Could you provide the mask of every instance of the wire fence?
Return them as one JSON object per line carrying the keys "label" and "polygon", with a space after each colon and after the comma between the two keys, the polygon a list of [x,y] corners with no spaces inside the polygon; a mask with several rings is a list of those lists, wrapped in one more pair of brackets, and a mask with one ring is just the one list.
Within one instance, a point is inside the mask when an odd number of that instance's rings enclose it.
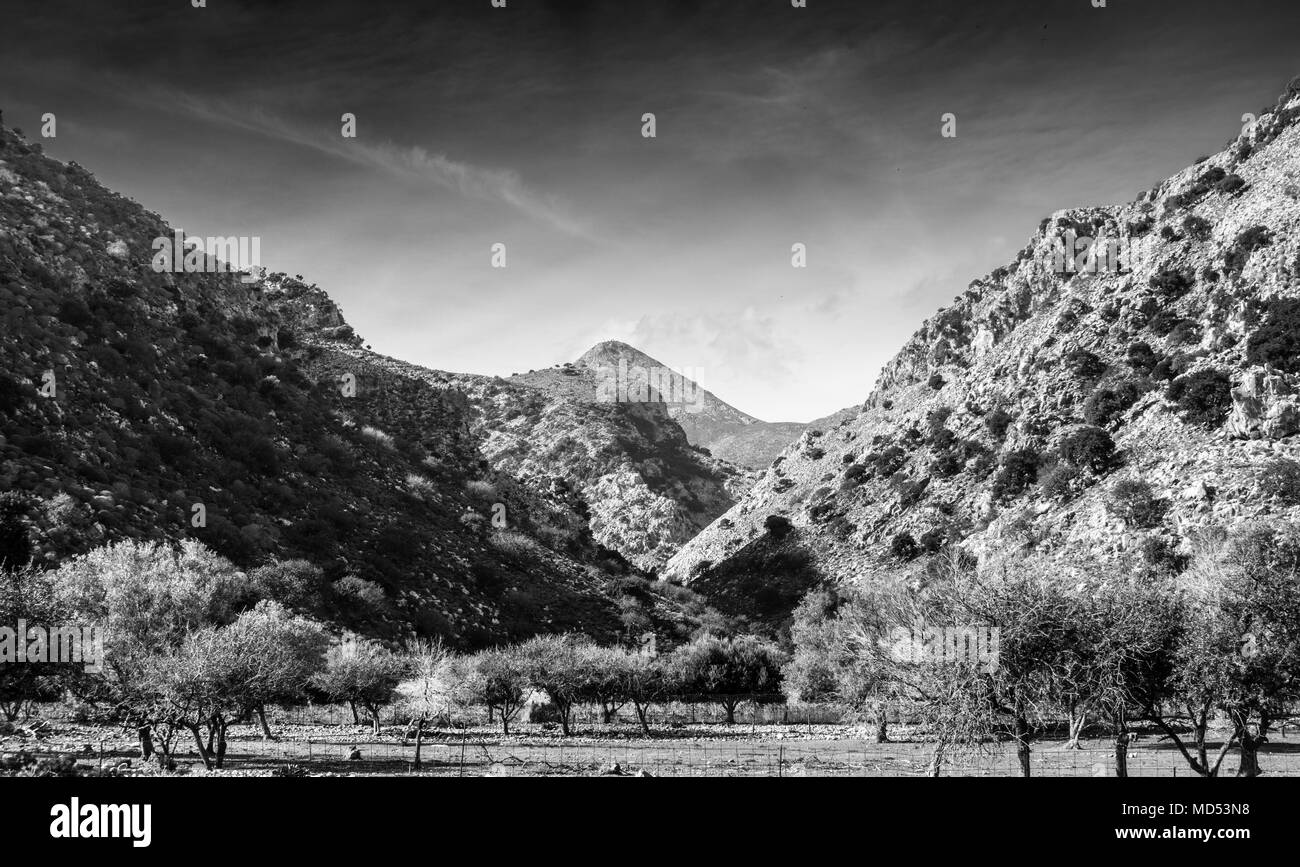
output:
{"label": "wire fence", "polygon": [[[509,736],[485,723],[464,728],[433,727],[425,733],[419,748],[404,719],[386,711],[377,736],[369,723],[355,724],[349,707],[322,705],[267,710],[273,738],[266,738],[256,722],[232,727],[221,773],[468,776],[843,777],[928,777],[932,769],[935,746],[914,730],[894,728],[896,742],[874,743],[865,726],[846,724],[833,708],[760,706],[738,711],[736,725],[720,725],[726,712],[703,704],[657,708],[649,737],[626,712],[607,725],[598,707],[576,714],[566,738],[553,723],[513,723]],[[137,745],[130,734],[112,726],[73,723],[52,713],[37,713],[47,723],[41,736],[22,743],[0,737],[0,751],[27,750],[39,756],[75,755],[85,765],[142,767]],[[1031,746],[1030,765],[1032,777],[1115,777],[1115,745],[1104,732],[1094,731],[1073,750],[1061,738],[1048,732]],[[939,771],[942,776],[1020,776],[1021,769],[1014,743],[1002,742],[946,754]],[[1148,734],[1137,738],[1126,754],[1129,777],[1197,776],[1172,741]],[[1300,731],[1295,727],[1273,732],[1259,753],[1261,769],[1268,776],[1300,776]],[[180,737],[172,755],[190,773],[206,773],[194,744]],[[1240,758],[1235,747],[1223,761],[1221,775],[1235,775]]]}
{"label": "wire fence", "polygon": [[[346,736],[288,741],[233,740],[225,759],[226,771],[283,773],[296,767],[309,774],[470,776],[823,777],[929,777],[934,746],[925,742],[885,744],[848,740],[818,741],[610,741],[600,742],[530,741],[527,734],[513,741],[486,739],[477,734],[456,740],[444,737],[421,744],[418,768],[415,741],[373,741]],[[1045,742],[1034,746],[1030,755],[1031,777],[1115,777],[1114,748],[1094,743],[1077,750]],[[1020,777],[1021,768],[1013,744],[993,744],[982,750],[947,756],[940,769],[941,776]],[[1129,749],[1126,769],[1131,777],[1197,777],[1178,751],[1167,743]],[[1260,764],[1268,776],[1300,776],[1300,742],[1292,741],[1261,752]],[[1235,775],[1238,761],[1235,749],[1224,761],[1222,775]],[[196,762],[198,757],[180,745],[178,760]]]}

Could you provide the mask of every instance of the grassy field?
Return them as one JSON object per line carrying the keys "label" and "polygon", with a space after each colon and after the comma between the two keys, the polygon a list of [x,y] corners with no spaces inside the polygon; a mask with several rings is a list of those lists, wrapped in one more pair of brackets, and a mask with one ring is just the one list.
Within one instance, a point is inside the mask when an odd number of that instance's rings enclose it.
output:
{"label": "grassy field", "polygon": [[[824,724],[756,724],[732,726],[702,723],[677,723],[648,738],[632,724],[578,726],[570,738],[562,738],[552,726],[520,724],[509,737],[488,726],[427,733],[422,749],[422,776],[595,776],[609,773],[616,764],[623,774],[684,777],[817,776],[891,777],[925,776],[933,746],[898,727],[894,743],[875,744],[862,727]],[[368,726],[291,722],[272,717],[274,740],[265,740],[254,726],[233,727],[224,769],[205,772],[192,743],[182,739],[175,751],[180,773],[192,775],[270,775],[291,768],[315,775],[405,775],[414,773],[415,741],[403,741],[404,727],[388,725],[377,738]],[[119,729],[44,718],[0,738],[0,753],[27,751],[40,756],[75,754],[84,766],[143,768],[133,739]],[[1066,749],[1060,740],[1042,740],[1033,744],[1032,771],[1035,776],[1113,776],[1113,751],[1108,739],[1082,740],[1080,749]],[[951,756],[943,770],[945,776],[1015,776],[1020,772],[1012,746],[1002,743]],[[1194,776],[1172,743],[1146,735],[1129,750],[1130,776]],[[1300,733],[1293,729],[1284,737],[1276,733],[1261,753],[1261,767],[1268,776],[1300,776]],[[1224,762],[1224,775],[1236,773],[1236,750]]]}

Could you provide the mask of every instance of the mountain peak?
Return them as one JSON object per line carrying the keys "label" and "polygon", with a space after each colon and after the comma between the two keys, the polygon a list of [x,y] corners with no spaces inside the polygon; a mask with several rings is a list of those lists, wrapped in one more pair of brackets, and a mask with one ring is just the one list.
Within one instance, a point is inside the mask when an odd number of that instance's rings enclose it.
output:
{"label": "mountain peak", "polygon": [[612,362],[616,364],[620,360],[636,361],[643,364],[647,362],[656,366],[664,366],[641,350],[624,342],[616,340],[609,340],[597,344],[580,357],[577,363],[584,366],[593,367],[598,367]]}

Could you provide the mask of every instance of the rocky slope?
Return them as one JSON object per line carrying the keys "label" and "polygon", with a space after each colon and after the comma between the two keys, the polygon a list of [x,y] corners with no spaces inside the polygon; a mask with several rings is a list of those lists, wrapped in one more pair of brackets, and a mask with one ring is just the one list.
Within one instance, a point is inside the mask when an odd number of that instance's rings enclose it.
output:
{"label": "rocky slope", "polygon": [[651,394],[659,394],[653,377],[663,372],[679,378],[670,385],[674,390],[680,382],[682,392],[663,396],[661,402],[667,407],[669,416],[683,429],[691,445],[707,449],[710,454],[733,465],[754,470],[764,470],[782,450],[801,435],[809,426],[801,423],[766,422],[740,411],[699,386],[690,376],[688,370],[677,372],[637,349],[619,341],[609,341],[596,346],[578,360],[577,367],[612,380],[634,391],[643,385]]}
{"label": "rocky slope", "polygon": [[[657,570],[683,544],[731,506],[755,478],[692,447],[661,403],[610,404],[598,401],[592,372],[569,365],[506,379],[426,369],[366,350],[326,316],[315,330],[303,332],[302,341],[315,350],[314,367],[337,379],[354,374],[363,392],[389,392],[395,399],[380,399],[390,416],[405,414],[401,389],[421,388],[464,400],[466,431],[481,458],[481,479],[470,488],[489,507],[510,490],[514,500],[505,510],[507,524],[524,521],[554,547],[573,552],[593,540],[643,570]],[[421,419],[402,421],[421,431]]]}
{"label": "rocky slope", "polygon": [[[972,283],[950,306],[925,323],[884,370],[859,416],[809,431],[786,450],[745,499],[680,551],[664,570],[734,610],[779,619],[805,587],[823,578],[846,580],[885,570],[952,543],[978,557],[1027,546],[1061,556],[1084,554],[1129,561],[1137,568],[1177,568],[1199,542],[1241,522],[1266,515],[1300,515],[1300,222],[1300,84],[1293,84],[1276,106],[1222,152],[1188,168],[1126,205],[1060,211],[1045,221],[1015,261]],[[1111,268],[1104,253],[1094,273],[1068,271],[1076,254],[1058,255],[1072,231],[1076,237],[1114,239],[1125,254]]]}
{"label": "rocky slope", "polygon": [[[482,406],[491,384],[466,388],[464,379],[401,365],[366,351],[333,302],[315,287],[279,274],[248,283],[233,274],[156,272],[151,265],[153,241],[173,233],[159,216],[104,188],[79,165],[58,163],[8,129],[0,128],[0,487],[23,495],[34,555],[47,566],[110,540],[197,538],[243,567],[296,557],[320,565],[332,619],[344,626],[391,638],[414,632],[469,646],[546,631],[578,629],[606,638],[635,629],[685,630],[700,608],[680,593],[644,589],[622,560],[598,544],[575,496],[501,459],[500,432],[488,430]],[[590,435],[609,451],[593,486],[623,483],[626,511],[645,533],[630,553],[656,563],[731,502],[725,471],[690,451],[680,430],[629,415]],[[518,404],[537,402],[522,386],[502,386]],[[536,435],[558,437],[565,424],[558,421]],[[602,538],[621,541],[596,520]],[[577,463],[554,475],[576,477]],[[634,460],[617,449],[643,449]],[[639,440],[624,430],[645,427]]]}

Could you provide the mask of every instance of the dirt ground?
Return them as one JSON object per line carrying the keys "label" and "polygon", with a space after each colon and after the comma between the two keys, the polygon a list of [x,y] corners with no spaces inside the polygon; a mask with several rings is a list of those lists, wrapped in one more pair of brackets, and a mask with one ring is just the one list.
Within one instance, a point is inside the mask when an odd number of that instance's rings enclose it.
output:
{"label": "dirt ground", "polygon": [[[875,744],[864,726],[820,725],[677,723],[647,738],[635,724],[609,725],[578,725],[567,739],[552,725],[518,724],[508,736],[489,726],[428,732],[422,745],[420,774],[430,776],[598,776],[617,770],[624,775],[715,777],[770,776],[810,777],[815,776],[893,777],[924,776],[933,746],[903,727],[894,727],[891,743]],[[415,740],[403,740],[404,726],[384,726],[377,738],[369,726],[285,722],[272,719],[273,740],[265,739],[254,725],[233,727],[223,770],[205,771],[192,741],[180,739],[175,754],[180,775],[260,776],[278,774],[383,776],[415,774]],[[17,732],[0,737],[0,753],[30,752],[38,756],[74,755],[86,767],[118,767],[130,773],[157,773],[153,764],[140,762],[136,741],[121,729],[48,718],[21,723]],[[1040,740],[1033,745],[1032,773],[1037,776],[1114,776],[1113,745],[1101,735],[1081,741],[1081,749],[1066,749],[1062,740]],[[1173,743],[1149,734],[1138,739],[1129,752],[1130,776],[1195,776]],[[947,776],[1015,776],[1020,772],[1013,748],[1004,742],[950,756],[942,772]],[[1300,731],[1292,728],[1284,736],[1275,732],[1261,753],[1261,767],[1267,776],[1300,776]],[[1223,763],[1224,775],[1236,774],[1238,755],[1234,749]]]}

